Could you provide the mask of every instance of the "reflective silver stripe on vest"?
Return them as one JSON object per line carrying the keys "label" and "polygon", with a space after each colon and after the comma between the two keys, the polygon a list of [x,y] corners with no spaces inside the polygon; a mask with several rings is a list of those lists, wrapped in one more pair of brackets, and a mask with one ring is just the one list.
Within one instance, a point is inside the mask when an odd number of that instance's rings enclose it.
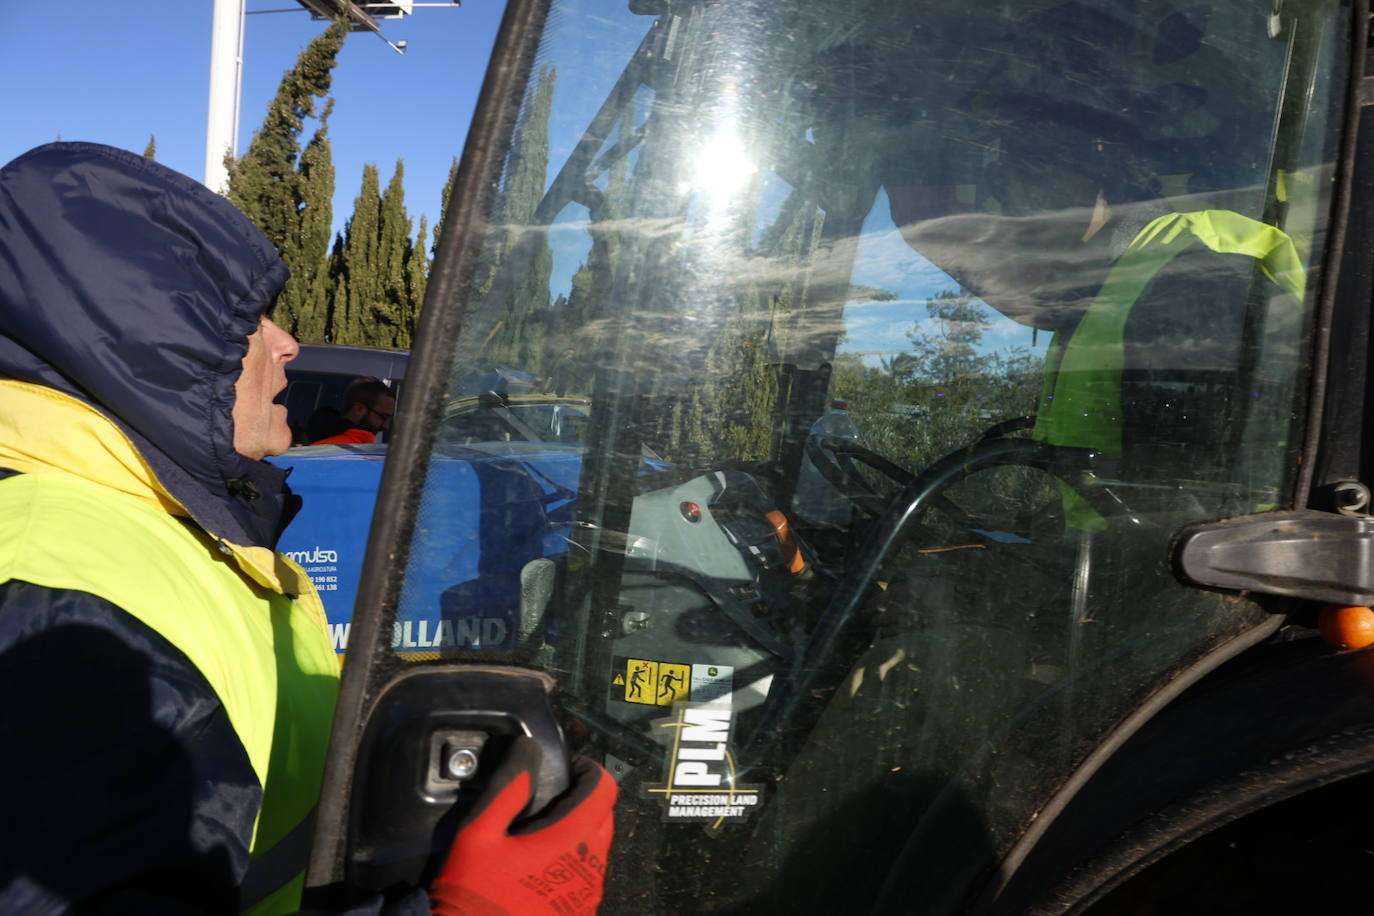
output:
{"label": "reflective silver stripe on vest", "polygon": [[250,862],[247,872],[240,886],[240,910],[246,910],[260,903],[304,871],[309,858],[316,818],[316,809],[312,808],[310,812],[288,833],[263,854]]}

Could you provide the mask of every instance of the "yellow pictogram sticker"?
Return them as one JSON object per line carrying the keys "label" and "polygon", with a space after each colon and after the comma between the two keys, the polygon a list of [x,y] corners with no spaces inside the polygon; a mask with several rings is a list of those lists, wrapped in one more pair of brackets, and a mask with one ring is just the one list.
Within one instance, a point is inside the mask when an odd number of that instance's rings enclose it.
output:
{"label": "yellow pictogram sticker", "polygon": [[627,658],[625,662],[625,670],[623,676],[617,672],[612,685],[623,686],[623,699],[627,702],[649,705],[668,706],[677,701],[689,699],[691,683],[691,666],[643,659]]}

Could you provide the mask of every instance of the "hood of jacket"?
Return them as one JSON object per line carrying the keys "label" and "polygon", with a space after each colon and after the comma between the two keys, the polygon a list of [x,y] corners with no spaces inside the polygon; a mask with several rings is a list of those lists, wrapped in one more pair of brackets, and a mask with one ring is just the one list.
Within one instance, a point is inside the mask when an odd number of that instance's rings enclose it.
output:
{"label": "hood of jacket", "polygon": [[0,375],[51,387],[92,405],[124,430],[165,489],[210,533],[241,545],[273,545],[289,495],[282,470],[239,454],[233,447],[232,408],[248,340],[289,276],[274,247],[237,208],[196,181],[137,154],[97,144],[64,142],[37,147],[0,169]]}

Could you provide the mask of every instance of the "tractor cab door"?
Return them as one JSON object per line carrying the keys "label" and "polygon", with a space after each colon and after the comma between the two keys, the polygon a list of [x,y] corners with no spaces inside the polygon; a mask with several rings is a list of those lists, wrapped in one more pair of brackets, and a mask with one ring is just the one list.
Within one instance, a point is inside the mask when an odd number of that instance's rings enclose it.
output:
{"label": "tractor cab door", "polygon": [[[604,912],[948,912],[966,904],[1052,814],[1057,799],[1152,700],[1272,633],[1280,619],[1252,600],[1187,584],[1173,568],[1170,544],[1186,525],[1301,506],[1316,311],[1331,226],[1352,14],[1343,2],[1045,0],[1029,3],[616,0],[511,0],[453,196],[386,472],[353,626],[331,774],[346,790],[325,797],[314,880],[387,872],[386,832],[364,810],[415,811],[370,801],[377,779],[441,808],[461,797],[504,735],[523,729],[605,762],[622,787]],[[574,405],[567,437],[448,437],[458,403]],[[408,741],[404,767],[375,774]],[[444,769],[465,748],[478,765]]]}

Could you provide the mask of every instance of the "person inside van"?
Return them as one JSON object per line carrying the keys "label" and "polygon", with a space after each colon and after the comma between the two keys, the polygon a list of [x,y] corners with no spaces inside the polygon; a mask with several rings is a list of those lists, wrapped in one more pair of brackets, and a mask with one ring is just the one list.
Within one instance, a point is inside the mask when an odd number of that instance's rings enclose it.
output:
{"label": "person inside van", "polygon": [[[339,412],[337,421],[338,431],[310,441],[310,445],[343,444],[364,444],[376,442],[379,433],[388,428],[396,408],[396,400],[389,387],[379,379],[368,377],[355,379],[344,392],[343,410]],[[311,417],[311,425],[315,425],[315,417]]]}

